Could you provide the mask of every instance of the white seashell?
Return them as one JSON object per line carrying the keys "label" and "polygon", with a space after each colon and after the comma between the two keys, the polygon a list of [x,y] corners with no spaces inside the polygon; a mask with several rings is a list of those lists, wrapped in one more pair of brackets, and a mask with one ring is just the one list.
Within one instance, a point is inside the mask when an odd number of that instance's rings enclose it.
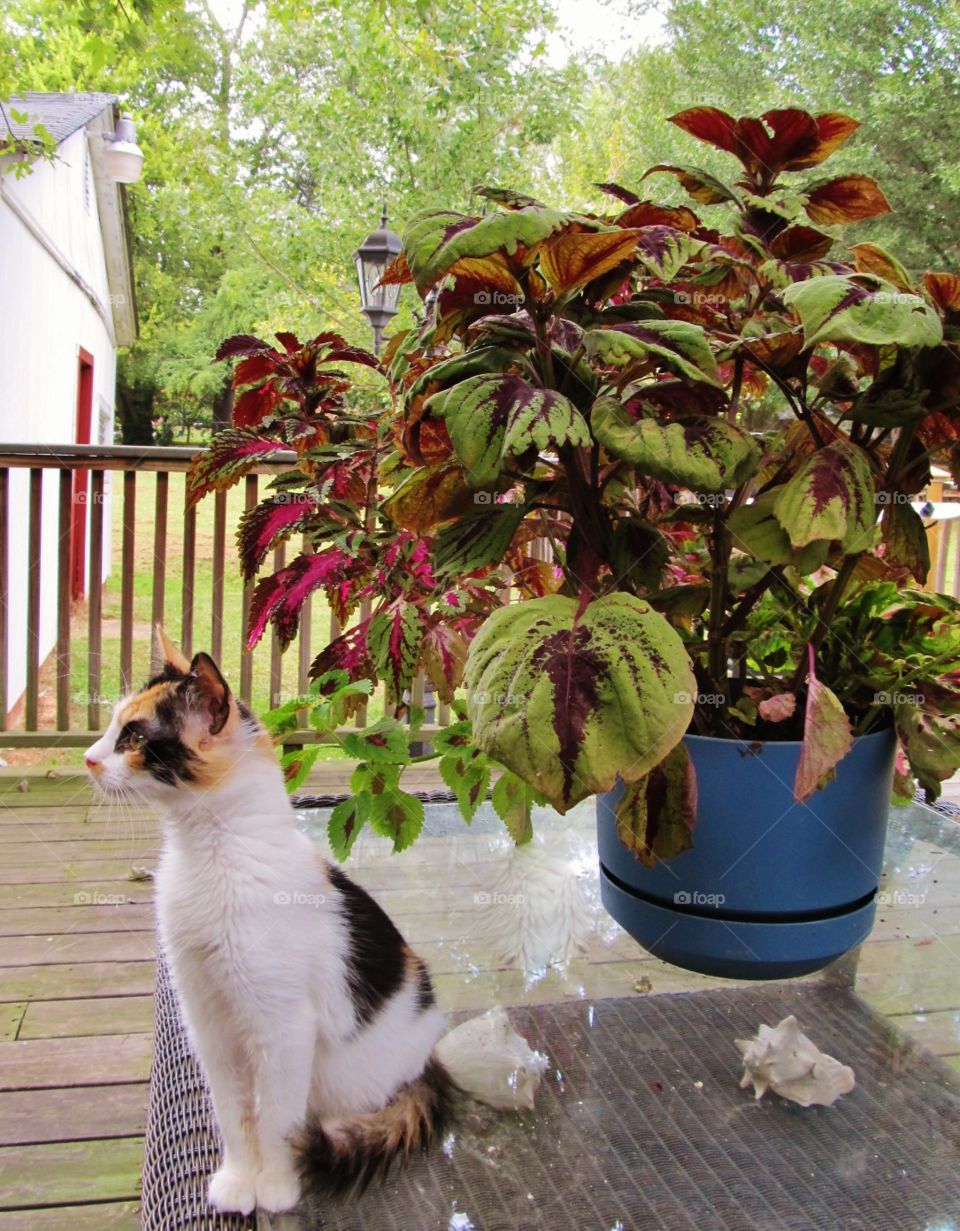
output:
{"label": "white seashell", "polygon": [[472,1097],[501,1110],[532,1110],[543,1071],[549,1064],[547,1057],[536,1051],[514,1030],[504,1009],[498,1006],[483,1015],[463,1023],[452,1030],[440,1040],[435,1049],[436,1055],[459,1087]]}
{"label": "white seashell", "polygon": [[743,1089],[753,1084],[756,1099],[761,1098],[768,1089],[805,1107],[815,1104],[832,1105],[838,1097],[854,1089],[855,1076],[852,1068],[821,1052],[799,1028],[796,1018],[791,1015],[782,1020],[776,1027],[761,1025],[756,1036],[749,1040],[735,1040],[743,1058],[744,1072],[740,1085]]}

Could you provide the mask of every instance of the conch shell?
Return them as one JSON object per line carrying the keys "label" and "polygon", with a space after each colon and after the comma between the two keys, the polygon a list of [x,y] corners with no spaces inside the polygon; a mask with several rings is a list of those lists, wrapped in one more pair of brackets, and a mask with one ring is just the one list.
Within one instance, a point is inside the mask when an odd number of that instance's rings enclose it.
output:
{"label": "conch shell", "polygon": [[768,1089],[804,1107],[815,1105],[832,1105],[838,1097],[854,1089],[855,1076],[852,1068],[821,1052],[799,1028],[796,1018],[792,1015],[782,1020],[776,1027],[761,1025],[756,1036],[749,1040],[735,1040],[743,1058],[744,1072],[740,1085],[743,1089],[753,1084],[756,1099],[760,1099]]}
{"label": "conch shell", "polygon": [[468,1020],[452,1030],[439,1041],[434,1052],[460,1089],[475,1099],[502,1110],[531,1111],[543,1071],[548,1065],[548,1058],[530,1047],[526,1040],[515,1031],[505,1010],[498,1006],[481,1016]]}

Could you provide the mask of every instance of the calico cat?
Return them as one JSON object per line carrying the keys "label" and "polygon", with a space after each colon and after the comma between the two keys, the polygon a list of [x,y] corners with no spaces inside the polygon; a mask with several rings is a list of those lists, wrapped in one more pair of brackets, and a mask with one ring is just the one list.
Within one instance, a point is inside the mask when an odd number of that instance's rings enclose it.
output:
{"label": "calico cat", "polygon": [[156,881],[159,933],[191,1043],[210,1087],[224,1147],[222,1162],[209,1184],[209,1203],[221,1211],[284,1210],[296,1204],[305,1186],[332,1192],[364,1183],[398,1156],[427,1145],[442,1129],[453,1084],[432,1050],[445,1029],[427,970],[377,903],[339,869],[320,858],[308,838],[298,830],[270,737],[229,688],[213,660],[202,652],[188,662],[158,628],[165,661],[162,672],[116,706],[108,732],[85,753],[89,771],[106,796],[130,798],[158,807],[163,816],[164,844]]}

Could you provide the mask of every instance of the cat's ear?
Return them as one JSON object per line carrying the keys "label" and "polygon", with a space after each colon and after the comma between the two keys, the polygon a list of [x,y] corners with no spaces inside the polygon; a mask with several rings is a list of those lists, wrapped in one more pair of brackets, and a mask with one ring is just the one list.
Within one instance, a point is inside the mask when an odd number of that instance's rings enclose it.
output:
{"label": "cat's ear", "polygon": [[196,709],[209,720],[209,733],[213,735],[219,734],[225,727],[230,716],[231,708],[231,695],[229,687],[213,660],[206,653],[198,653],[188,666],[191,700]]}
{"label": "cat's ear", "polygon": [[174,645],[161,625],[157,624],[155,628],[155,645],[158,658],[168,667],[179,673],[186,675],[190,672],[191,666],[188,660]]}

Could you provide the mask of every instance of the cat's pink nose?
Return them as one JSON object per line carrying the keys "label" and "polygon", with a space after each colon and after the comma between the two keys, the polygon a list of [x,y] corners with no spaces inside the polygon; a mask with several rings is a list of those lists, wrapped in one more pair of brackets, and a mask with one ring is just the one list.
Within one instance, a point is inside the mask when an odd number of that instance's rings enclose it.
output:
{"label": "cat's pink nose", "polygon": [[86,754],[84,756],[84,761],[87,768],[92,769],[100,763],[96,759]]}

